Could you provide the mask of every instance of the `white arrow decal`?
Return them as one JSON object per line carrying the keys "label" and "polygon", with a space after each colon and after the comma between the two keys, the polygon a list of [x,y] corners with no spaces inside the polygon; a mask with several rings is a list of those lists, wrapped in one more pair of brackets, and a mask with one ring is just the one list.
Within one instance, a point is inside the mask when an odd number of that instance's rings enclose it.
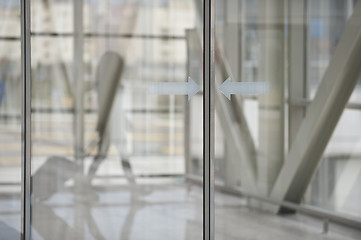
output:
{"label": "white arrow decal", "polygon": [[188,78],[188,82],[177,82],[171,83],[167,82],[157,83],[152,83],[148,84],[148,92],[152,94],[167,95],[188,95],[188,102],[200,89],[199,85],[193,80],[189,77]]}
{"label": "white arrow decal", "polygon": [[257,95],[264,94],[269,92],[269,83],[267,82],[231,82],[231,78],[229,76],[222,84],[219,89],[230,101],[231,94],[253,95]]}

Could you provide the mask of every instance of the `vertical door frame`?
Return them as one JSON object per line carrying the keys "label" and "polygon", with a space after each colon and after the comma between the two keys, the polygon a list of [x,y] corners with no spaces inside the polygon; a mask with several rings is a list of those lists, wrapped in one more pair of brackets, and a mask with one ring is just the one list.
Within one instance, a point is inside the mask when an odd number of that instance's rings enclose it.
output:
{"label": "vertical door frame", "polygon": [[31,238],[30,226],[31,222],[31,57],[30,34],[30,0],[21,0],[21,64],[22,86],[22,134],[21,132],[22,142],[21,185],[21,239],[30,240]]}
{"label": "vertical door frame", "polygon": [[215,229],[214,200],[214,145],[215,135],[214,137],[215,129],[215,89],[215,18],[215,0],[204,0],[203,9],[203,239],[208,240],[215,240]]}

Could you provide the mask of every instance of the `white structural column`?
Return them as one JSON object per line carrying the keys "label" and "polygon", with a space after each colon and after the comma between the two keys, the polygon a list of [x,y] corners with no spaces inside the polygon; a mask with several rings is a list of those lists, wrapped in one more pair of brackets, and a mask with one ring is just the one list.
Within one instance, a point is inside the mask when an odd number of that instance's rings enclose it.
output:
{"label": "white structural column", "polygon": [[230,69],[232,73],[232,80],[236,82],[241,81],[240,77],[241,61],[240,57],[241,51],[241,41],[239,32],[240,30],[240,23],[239,19],[240,15],[239,8],[240,0],[228,0],[224,2],[225,6],[225,10],[224,17],[225,15],[224,38],[224,52],[228,60]]}
{"label": "white structural column", "polygon": [[238,124],[236,121],[237,117],[235,112],[226,98],[218,90],[215,95],[216,101],[216,108],[225,136],[227,136],[227,151],[225,171],[227,175],[225,178],[227,185],[237,185],[240,178],[241,184],[244,189],[253,194],[257,194],[256,177],[256,167],[253,160],[254,158],[255,152],[247,131],[247,127],[243,124]]}
{"label": "white structural column", "polygon": [[73,94],[75,103],[74,122],[74,145],[75,157],[77,160],[82,159],[83,155],[84,147],[84,94],[83,71],[83,43],[84,39],[83,26],[83,0],[74,1],[74,13],[73,17],[74,25],[74,39],[73,46],[74,50],[73,55],[74,61],[73,65],[74,73],[74,79],[75,89]]}
{"label": "white structural column", "polygon": [[[235,96],[232,97],[232,101],[228,102],[218,90],[216,96],[216,107],[221,126],[226,136],[225,153],[225,160],[222,164],[225,184],[228,186],[237,186],[241,184],[243,188],[250,192],[255,193],[256,178],[255,155],[255,151],[254,147],[243,112],[239,105],[240,99]],[[243,27],[243,22],[240,20],[244,13],[244,1],[234,0],[226,0],[224,4],[225,27],[223,53],[218,49],[216,53],[218,61],[218,67],[217,71],[219,78],[216,85],[220,87],[223,81],[230,77],[233,82],[240,82],[246,80],[240,78],[244,68],[242,60],[244,32],[240,32]]]}
{"label": "white structural column", "polygon": [[361,72],[361,1],[357,2],[352,15],[346,25],[342,36],[337,46],[313,101],[312,101],[307,110],[306,115],[296,136],[286,161],[275,184],[271,194],[272,199],[289,201],[297,203],[300,202],[323,153],[326,146],[356,84]]}
{"label": "white structural column", "polygon": [[[74,77],[73,82],[75,85],[75,89],[73,93],[75,103],[74,120],[74,157],[82,169],[84,153],[84,100],[83,57],[83,44],[84,40],[83,25],[83,0],[76,0],[74,3],[73,18],[74,24],[73,61]],[[83,172],[78,172],[75,177],[75,203],[74,207],[75,215],[75,220],[74,225],[77,230],[78,235],[78,239],[84,239],[84,229],[85,217],[84,213],[85,211],[83,191]]]}
{"label": "white structural column", "polygon": [[288,144],[290,148],[302,122],[305,112],[304,106],[298,104],[301,100],[307,96],[306,89],[307,66],[306,62],[307,58],[307,29],[306,0],[290,0],[288,4],[289,35],[288,40],[288,59],[289,65],[288,80],[288,107]]}
{"label": "white structural column", "polygon": [[[216,91],[215,96],[215,103],[218,116],[222,129],[227,137],[226,142],[226,162],[222,163],[226,184],[230,186],[238,185],[240,180],[242,187],[251,193],[256,194],[257,192],[256,179],[257,172],[256,171],[255,157],[256,153],[252,137],[251,137],[246,120],[237,98],[233,98],[231,102],[225,98],[220,91]],[[217,49],[216,53],[216,58],[218,62],[217,66],[217,86],[221,85],[224,79],[228,77],[233,78],[233,72],[227,59],[221,50]]]}
{"label": "white structural column", "polygon": [[[351,157],[351,158],[347,160],[338,177],[337,182],[333,191],[329,198],[331,203],[333,203],[336,210],[340,211],[344,211],[344,209],[352,209],[352,204],[347,205],[347,201],[353,191],[357,191],[358,186],[357,185],[357,181],[360,175],[361,171],[361,164],[360,160],[356,157],[356,158]],[[355,146],[359,147],[357,149],[361,149],[361,141]],[[359,204],[353,202],[354,206]]]}
{"label": "white structural column", "polygon": [[285,17],[284,0],[263,0],[259,2],[260,13],[258,20],[261,46],[260,59],[260,68],[259,81],[268,82],[270,87],[269,93],[259,97],[259,153],[257,161],[257,171],[259,192],[263,196],[267,196],[276,180],[283,163],[284,157],[284,89],[285,75],[284,58],[285,50],[284,31],[285,27],[284,22]]}

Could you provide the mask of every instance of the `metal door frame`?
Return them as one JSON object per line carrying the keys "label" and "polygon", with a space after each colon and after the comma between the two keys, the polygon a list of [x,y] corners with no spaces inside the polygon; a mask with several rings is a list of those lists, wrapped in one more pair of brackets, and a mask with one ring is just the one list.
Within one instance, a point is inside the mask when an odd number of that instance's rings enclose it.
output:
{"label": "metal door frame", "polygon": [[21,65],[22,87],[22,111],[21,115],[22,119],[22,128],[21,132],[22,142],[21,183],[21,239],[31,239],[30,222],[31,224],[31,61],[30,28],[30,0],[21,0],[20,13],[21,11]]}
{"label": "metal door frame", "polygon": [[214,166],[215,118],[215,96],[214,98],[215,90],[215,20],[215,0],[204,0],[203,9],[203,240],[215,240],[215,218],[214,211],[215,213],[214,200]]}

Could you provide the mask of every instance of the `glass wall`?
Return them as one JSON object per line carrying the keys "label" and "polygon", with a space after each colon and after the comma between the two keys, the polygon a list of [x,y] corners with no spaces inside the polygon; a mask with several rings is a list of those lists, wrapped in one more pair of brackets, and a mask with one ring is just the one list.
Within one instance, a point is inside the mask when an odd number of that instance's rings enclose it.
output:
{"label": "glass wall", "polygon": [[[361,81],[359,80],[350,97],[346,108],[343,112],[323,155],[321,164],[318,169],[305,196],[305,203],[324,208],[344,214],[352,215],[356,217],[361,217],[361,193],[359,187],[361,180],[361,171],[360,150],[361,132],[358,128],[361,115],[360,107],[361,94],[360,89]],[[342,2],[334,1],[310,1],[308,6],[310,27],[309,30],[309,52],[308,59],[309,63],[308,80],[308,99],[313,99],[317,89],[327,68],[344,31],[347,21],[353,13],[355,1],[346,1]]]}
{"label": "glass wall", "polygon": [[[216,187],[247,196],[256,196],[258,200],[252,198],[232,198],[225,200],[223,193],[216,194],[216,239],[235,239],[239,236],[253,238],[256,225],[260,239],[267,239],[270,230],[269,226],[273,220],[262,218],[263,226],[257,225],[260,220],[256,214],[249,213],[249,207],[276,213],[289,213],[295,210],[272,204],[268,200],[289,202],[299,204],[306,208],[311,206],[346,217],[361,219],[360,206],[361,162],[359,158],[360,146],[360,87],[359,74],[344,76],[339,71],[354,71],[342,66],[336,62],[345,62],[354,68],[360,68],[357,57],[352,58],[351,42],[345,43],[353,37],[350,28],[361,25],[356,8],[356,1],[326,1],[320,0],[288,1],[216,0],[216,54],[216,112],[217,116],[215,144],[216,148],[215,165]],[[268,83],[269,91],[260,94],[245,86],[243,91],[236,91],[245,82],[251,84]],[[272,234],[294,239],[283,226],[272,228]],[[231,78],[228,90],[224,80]],[[232,94],[229,102],[226,90]],[[293,226],[285,221],[284,225]]]}
{"label": "glass wall", "polygon": [[20,1],[6,1],[0,1],[0,234],[2,239],[20,239],[21,227],[21,157],[22,150],[21,129],[22,98],[21,93],[22,86],[21,75],[21,51],[20,28]]}
{"label": "glass wall", "polygon": [[[348,236],[357,240],[361,234],[358,229],[343,231],[337,224],[336,231],[326,236],[329,221],[358,227],[361,223],[361,128],[360,60],[361,50],[361,0],[136,0],[30,0],[30,39],[20,35],[21,1],[0,0],[0,239],[201,239],[210,234],[210,239],[341,239]],[[21,120],[31,121],[31,147],[26,145],[21,138],[28,137]],[[31,107],[26,105],[23,79],[31,88]],[[31,40],[31,54],[21,52],[21,40]],[[31,71],[31,79],[22,76],[21,67],[23,62]],[[31,148],[31,159],[21,151]],[[31,118],[24,116],[24,108],[31,113]],[[27,170],[30,163],[31,175]]]}
{"label": "glass wall", "polygon": [[[202,239],[202,186],[186,182],[185,141],[185,109],[188,102],[186,95],[157,95],[149,91],[151,84],[164,83],[186,84],[190,76],[197,84],[201,84],[201,65],[190,73],[187,67],[187,30],[202,24],[195,8],[194,2],[189,0],[153,1],[83,1],[31,0],[32,82],[32,190],[33,194],[32,213],[32,237],[36,239]],[[198,111],[194,115],[202,126],[202,112]],[[195,100],[202,104],[202,95],[198,94],[190,102]],[[194,55],[194,61],[200,62],[201,55]],[[202,143],[202,130],[196,136]],[[202,144],[196,150],[202,154]]]}

